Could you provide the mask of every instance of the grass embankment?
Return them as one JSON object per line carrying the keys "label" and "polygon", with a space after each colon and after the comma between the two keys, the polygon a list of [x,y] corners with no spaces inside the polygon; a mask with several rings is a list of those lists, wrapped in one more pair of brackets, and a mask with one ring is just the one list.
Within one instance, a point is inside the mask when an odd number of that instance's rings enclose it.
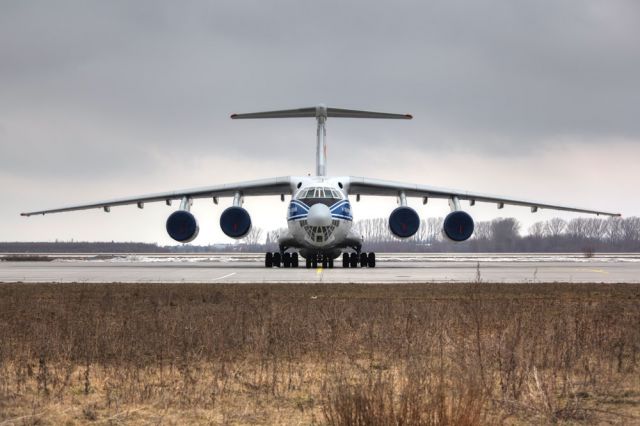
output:
{"label": "grass embankment", "polygon": [[604,422],[640,423],[640,285],[510,284],[339,285],[43,284],[0,284],[0,424],[69,424],[100,421],[114,423],[182,423],[186,422],[288,424],[492,424]]}

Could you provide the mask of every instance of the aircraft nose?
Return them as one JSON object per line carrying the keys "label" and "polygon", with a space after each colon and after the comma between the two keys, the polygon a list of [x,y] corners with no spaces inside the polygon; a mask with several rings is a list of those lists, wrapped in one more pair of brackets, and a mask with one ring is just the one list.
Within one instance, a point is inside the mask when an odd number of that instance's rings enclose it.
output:
{"label": "aircraft nose", "polygon": [[323,204],[319,203],[310,207],[308,214],[307,221],[310,226],[327,226],[331,225],[332,219],[331,213],[329,207]]}

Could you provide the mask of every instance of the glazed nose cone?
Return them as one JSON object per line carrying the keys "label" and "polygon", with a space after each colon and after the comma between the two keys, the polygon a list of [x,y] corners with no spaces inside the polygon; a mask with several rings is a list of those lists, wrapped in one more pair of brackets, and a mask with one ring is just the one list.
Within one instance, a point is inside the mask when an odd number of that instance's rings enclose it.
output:
{"label": "glazed nose cone", "polygon": [[319,203],[312,205],[309,210],[307,219],[309,226],[327,226],[331,225],[332,219],[330,209],[326,205]]}

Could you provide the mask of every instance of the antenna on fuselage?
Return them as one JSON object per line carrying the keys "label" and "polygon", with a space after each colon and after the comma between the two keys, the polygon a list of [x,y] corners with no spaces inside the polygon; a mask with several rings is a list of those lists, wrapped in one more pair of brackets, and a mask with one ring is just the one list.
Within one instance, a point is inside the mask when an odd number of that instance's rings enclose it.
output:
{"label": "antenna on fuselage", "polygon": [[286,118],[315,117],[317,121],[316,173],[317,176],[326,176],[326,121],[328,117],[349,118],[401,119],[413,119],[412,115],[408,114],[398,114],[335,108],[329,108],[322,104],[313,107],[287,110],[282,110],[261,112],[240,114],[232,114],[231,119],[249,119],[272,118]]}

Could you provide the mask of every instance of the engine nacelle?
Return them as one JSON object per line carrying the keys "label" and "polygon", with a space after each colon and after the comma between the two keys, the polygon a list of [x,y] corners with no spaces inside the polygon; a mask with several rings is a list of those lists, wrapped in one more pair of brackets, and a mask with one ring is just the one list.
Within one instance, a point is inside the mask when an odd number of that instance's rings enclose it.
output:
{"label": "engine nacelle", "polygon": [[251,219],[249,213],[244,208],[236,206],[231,206],[224,210],[220,218],[220,226],[223,232],[228,236],[232,238],[238,239],[242,238],[248,234],[251,228]]}
{"label": "engine nacelle", "polygon": [[400,206],[393,210],[389,218],[389,228],[394,235],[400,238],[408,238],[414,235],[418,231],[420,224],[420,220],[418,215],[415,210],[407,206]]}
{"label": "engine nacelle", "polygon": [[463,211],[455,211],[448,214],[444,220],[443,230],[446,237],[452,241],[459,242],[469,239],[473,233],[474,229],[474,222],[471,216],[467,213]]}
{"label": "engine nacelle", "polygon": [[183,210],[177,210],[168,217],[166,224],[166,229],[171,238],[182,243],[187,243],[195,239],[199,232],[199,227],[196,218],[189,211]]}

